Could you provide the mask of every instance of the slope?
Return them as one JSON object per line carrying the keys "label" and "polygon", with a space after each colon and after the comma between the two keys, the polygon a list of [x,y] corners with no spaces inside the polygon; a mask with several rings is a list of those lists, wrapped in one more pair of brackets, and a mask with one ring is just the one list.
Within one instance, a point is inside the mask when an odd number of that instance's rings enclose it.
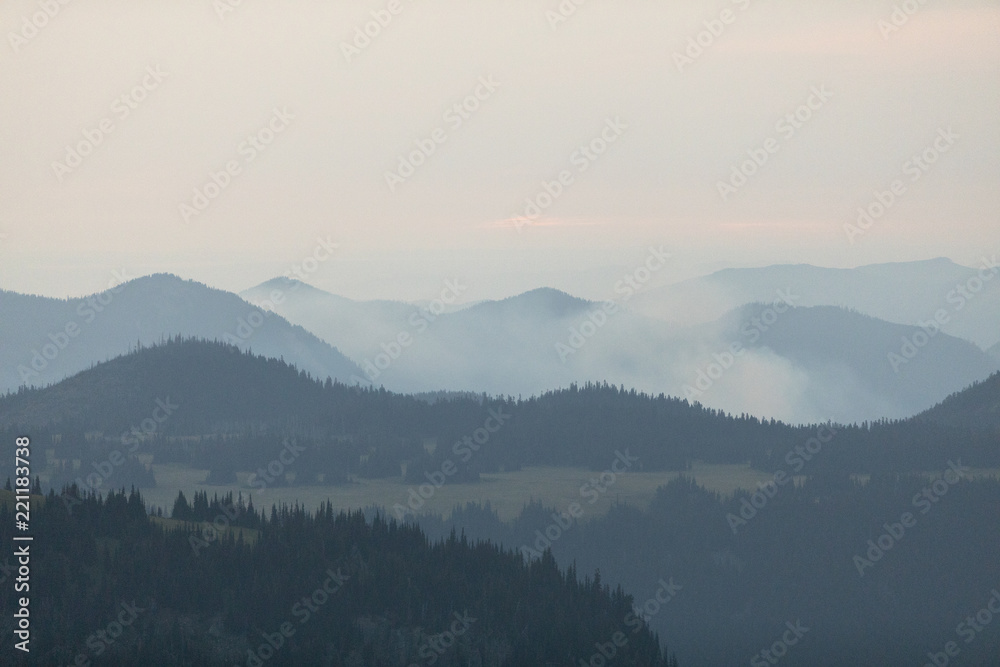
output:
{"label": "slope", "polygon": [[236,295],[167,274],[158,274],[129,281],[107,291],[81,299],[63,300],[0,291],[0,391],[11,390],[23,384],[41,386],[55,382],[92,365],[126,352],[137,344],[148,345],[175,334],[222,340],[274,357],[282,357],[319,378],[332,377],[346,381],[358,372],[357,367],[341,353],[302,328],[291,324],[277,315],[264,315]]}

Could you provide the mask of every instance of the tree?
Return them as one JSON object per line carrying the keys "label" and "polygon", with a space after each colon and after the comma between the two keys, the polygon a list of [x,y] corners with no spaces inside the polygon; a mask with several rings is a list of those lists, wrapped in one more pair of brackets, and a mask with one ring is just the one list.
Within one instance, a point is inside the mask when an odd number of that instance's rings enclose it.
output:
{"label": "tree", "polygon": [[177,499],[175,501],[171,514],[172,518],[183,520],[190,520],[192,517],[192,510],[187,500],[182,491],[179,491]]}

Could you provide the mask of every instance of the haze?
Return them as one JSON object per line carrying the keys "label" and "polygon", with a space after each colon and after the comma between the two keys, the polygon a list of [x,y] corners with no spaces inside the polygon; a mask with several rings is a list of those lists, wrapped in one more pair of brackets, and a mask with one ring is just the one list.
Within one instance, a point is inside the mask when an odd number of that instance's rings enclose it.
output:
{"label": "haze", "polygon": [[[610,298],[616,280],[642,263],[649,246],[663,246],[673,258],[649,286],[667,284],[724,267],[795,263],[840,267],[944,257],[972,267],[998,242],[1000,12],[994,2],[927,3],[891,33],[879,27],[894,11],[890,2],[774,3],[583,3],[564,21],[552,21],[557,2],[409,2],[357,53],[343,49],[386,2],[274,4],[250,0],[222,14],[211,2],[70,2],[33,34],[22,21],[39,10],[37,3],[20,0],[0,6],[6,44],[0,51],[0,147],[0,283],[8,290],[54,296],[79,296],[106,288],[116,270],[134,277],[164,270],[235,292],[288,272],[313,254],[319,238],[339,246],[307,276],[309,284],[351,298],[433,299],[447,278],[460,278],[470,286],[461,301],[501,298],[544,285],[587,298]],[[845,228],[898,178],[906,188],[864,234],[850,240]],[[745,183],[723,199],[717,185],[772,137],[779,146]],[[445,138],[413,173],[391,191],[385,175],[441,127]],[[241,168],[206,208],[186,220],[180,210],[232,160]],[[533,223],[516,228],[513,219],[564,170],[573,178]],[[108,119],[114,128],[70,172],[52,166]],[[725,9],[730,20],[693,61],[680,67],[675,57]],[[956,137],[914,181],[903,166],[948,130]],[[814,89],[830,92],[790,136],[776,125],[811,99]],[[610,121],[619,131],[583,172],[578,149],[600,136]],[[270,125],[274,139],[250,159],[240,143]],[[448,111],[478,91],[459,126]],[[145,79],[147,90],[123,106]]]}

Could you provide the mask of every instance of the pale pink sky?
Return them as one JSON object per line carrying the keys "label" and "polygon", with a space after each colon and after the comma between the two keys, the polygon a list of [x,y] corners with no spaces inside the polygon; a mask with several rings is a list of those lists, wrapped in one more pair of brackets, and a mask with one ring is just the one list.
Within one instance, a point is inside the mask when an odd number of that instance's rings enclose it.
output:
{"label": "pale pink sky", "polygon": [[[33,34],[22,26],[40,9],[35,1],[15,0],[0,4],[0,272],[0,288],[58,296],[86,294],[105,287],[115,269],[135,276],[164,270],[235,292],[280,274],[313,254],[319,237],[339,243],[337,254],[309,274],[309,283],[352,298],[430,298],[445,278],[460,276],[471,285],[465,299],[497,298],[545,284],[597,299],[654,244],[666,246],[676,262],[656,278],[666,283],[725,266],[799,262],[838,267],[945,256],[972,266],[984,252],[1000,250],[1000,7],[985,1],[927,3],[885,39],[878,22],[890,20],[893,2],[696,2],[677,7],[653,0],[585,3],[553,29],[546,15],[559,1],[401,0],[401,11],[348,61],[341,47],[389,0],[343,3],[247,0],[220,19],[209,0],[70,2]],[[898,178],[906,190],[865,234],[849,244],[844,227]],[[737,192],[723,201],[717,184],[770,137],[780,146]],[[185,220],[179,209],[232,160],[240,170],[204,211]],[[905,174],[905,163],[949,127],[960,137],[917,180]],[[104,121],[114,129],[60,181],[52,165]],[[680,72],[674,57],[726,8],[732,21]],[[565,172],[571,177],[534,225],[515,227],[510,220]],[[392,191],[386,172],[440,129],[433,153]],[[822,85],[834,93],[789,137],[776,125]],[[577,152],[616,119],[626,127],[592,160]],[[272,124],[273,142],[252,154],[241,142]],[[148,87],[124,114],[121,100],[146,79]],[[448,110],[467,98],[475,108],[461,117]],[[275,108],[293,117],[274,122]]]}

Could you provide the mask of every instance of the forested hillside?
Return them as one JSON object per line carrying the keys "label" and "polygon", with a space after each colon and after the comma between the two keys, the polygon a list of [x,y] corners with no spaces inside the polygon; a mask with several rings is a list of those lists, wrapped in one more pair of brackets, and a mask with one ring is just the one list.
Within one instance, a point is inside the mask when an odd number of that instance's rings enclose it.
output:
{"label": "forested hillside", "polygon": [[438,470],[449,459],[469,478],[483,471],[512,470],[531,465],[580,466],[603,470],[617,449],[628,447],[640,470],[685,470],[693,460],[717,463],[746,463],[769,472],[784,468],[796,473],[808,462],[811,472],[864,473],[936,469],[948,457],[960,457],[968,465],[987,467],[1000,465],[996,434],[921,420],[887,421],[872,424],[792,426],[776,421],[724,414],[684,399],[649,395],[604,384],[575,385],[533,397],[460,397],[428,402],[413,397],[313,378],[282,361],[254,356],[227,344],[188,339],[140,349],[43,389],[23,389],[0,399],[0,428],[9,433],[30,428],[35,440],[54,449],[57,458],[97,459],[130,442],[130,453],[151,452],[155,461],[172,461],[217,470],[225,479],[235,470],[254,470],[289,438],[296,438],[312,470],[341,481],[348,473],[366,477],[398,476],[405,462],[411,471]]}
{"label": "forested hillside", "polygon": [[915,419],[933,423],[964,427],[985,432],[1000,432],[1000,373],[995,373],[985,380],[975,383],[967,389],[949,396],[937,406],[918,415]]}
{"label": "forested hillside", "polygon": [[683,477],[661,488],[648,509],[619,505],[605,515],[552,531],[556,514],[566,508],[530,505],[510,524],[503,523],[491,508],[476,504],[458,508],[445,522],[438,516],[421,516],[417,521],[429,534],[443,536],[456,528],[477,539],[490,539],[521,550],[528,559],[549,547],[560,565],[575,564],[583,570],[599,567],[603,576],[633,592],[638,609],[685,665],[744,665],[783,634],[786,622],[799,622],[809,630],[782,658],[781,664],[811,667],[854,665],[923,665],[950,640],[961,647],[962,665],[997,665],[998,633],[992,625],[977,633],[968,621],[1000,590],[1000,530],[1000,480],[968,480],[968,471],[942,459],[936,482],[920,476],[882,476],[866,484],[813,477],[803,486],[775,485],[723,499]]}
{"label": "forested hillside", "polygon": [[[148,517],[140,494],[123,492],[68,503],[52,492],[34,509],[31,572],[32,653],[24,665],[92,664],[132,666],[291,665],[575,665],[602,651],[614,655],[614,665],[669,667],[657,639],[632,612],[632,598],[571,567],[561,572],[551,557],[528,564],[517,553],[455,535],[431,544],[418,528],[379,518],[367,523],[362,514],[334,514],[329,506],[312,513],[298,507],[272,508],[269,515],[234,506],[213,508],[216,515],[200,517],[219,525],[219,532],[208,533],[192,524],[162,528],[162,520]],[[9,544],[14,523],[10,507],[0,508],[0,538]],[[235,524],[253,525],[258,537],[250,543],[228,531],[229,514]],[[13,586],[0,587],[0,606],[15,609]],[[5,636],[12,637],[14,620],[8,613],[0,625]]]}

